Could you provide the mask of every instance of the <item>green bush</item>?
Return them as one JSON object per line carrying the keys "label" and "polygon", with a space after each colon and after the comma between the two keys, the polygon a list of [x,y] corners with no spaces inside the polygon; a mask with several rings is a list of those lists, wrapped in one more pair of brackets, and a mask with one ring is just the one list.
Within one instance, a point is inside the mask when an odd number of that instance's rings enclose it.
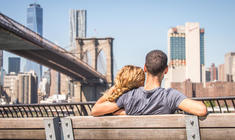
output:
{"label": "green bush", "polygon": [[[204,101],[204,102],[207,108],[208,107],[215,107],[216,105],[215,101]],[[211,103],[210,104],[210,102],[211,102]]]}

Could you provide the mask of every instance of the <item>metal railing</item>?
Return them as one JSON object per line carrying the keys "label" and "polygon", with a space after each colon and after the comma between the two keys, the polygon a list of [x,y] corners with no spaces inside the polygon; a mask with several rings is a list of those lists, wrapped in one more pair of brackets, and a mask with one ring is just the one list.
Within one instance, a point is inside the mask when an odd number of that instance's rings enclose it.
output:
{"label": "metal railing", "polygon": [[233,112],[234,114],[235,110],[235,96],[232,96],[228,97],[217,97],[209,98],[211,97],[196,98],[192,98],[195,100],[202,101],[207,107],[208,112],[211,113],[228,113]]}
{"label": "metal railing", "polygon": [[[43,104],[25,104],[5,105],[0,105],[0,118],[13,118],[32,117],[56,117],[77,116],[86,116],[90,115],[91,110],[95,102],[81,102],[79,103],[63,103]],[[231,97],[217,97],[211,98],[207,97],[201,98],[191,98],[194,100],[202,101],[207,107],[208,112],[211,113],[234,113],[235,111],[235,96]],[[182,111],[178,110],[177,109],[177,113],[182,113]]]}
{"label": "metal railing", "polygon": [[83,103],[62,103],[42,104],[25,104],[5,105],[0,105],[0,118],[15,118],[34,117],[56,117],[75,116],[88,116],[90,113],[91,109],[95,103],[96,102],[87,102]]}

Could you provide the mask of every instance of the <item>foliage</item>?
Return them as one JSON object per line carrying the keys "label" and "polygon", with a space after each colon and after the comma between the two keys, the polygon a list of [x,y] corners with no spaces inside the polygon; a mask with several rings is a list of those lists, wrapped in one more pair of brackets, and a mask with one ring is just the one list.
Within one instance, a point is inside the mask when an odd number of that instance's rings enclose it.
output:
{"label": "foliage", "polygon": [[213,107],[211,106],[215,107],[216,105],[215,101],[204,101],[204,102],[207,108],[208,107]]}

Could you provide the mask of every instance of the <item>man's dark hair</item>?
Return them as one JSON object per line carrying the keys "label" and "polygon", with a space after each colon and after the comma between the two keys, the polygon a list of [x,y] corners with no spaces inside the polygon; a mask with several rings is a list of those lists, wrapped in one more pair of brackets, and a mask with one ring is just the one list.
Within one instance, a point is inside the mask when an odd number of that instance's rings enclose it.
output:
{"label": "man's dark hair", "polygon": [[147,70],[151,75],[156,76],[164,71],[164,70],[167,66],[167,57],[165,53],[159,50],[154,50],[150,51],[146,56],[145,65],[147,69]]}

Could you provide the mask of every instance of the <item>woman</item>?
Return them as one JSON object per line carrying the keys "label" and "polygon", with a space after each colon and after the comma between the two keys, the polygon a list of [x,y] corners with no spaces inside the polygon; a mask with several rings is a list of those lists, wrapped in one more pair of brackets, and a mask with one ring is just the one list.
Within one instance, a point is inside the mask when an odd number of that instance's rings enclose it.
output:
{"label": "woman", "polygon": [[104,112],[99,112],[98,114],[95,110],[97,105],[104,104],[107,102],[115,102],[120,96],[128,91],[139,87],[144,85],[145,78],[145,74],[142,68],[136,66],[130,65],[126,65],[128,66],[124,66],[118,73],[115,79],[115,83],[113,87],[112,87],[103,94],[105,95],[101,97],[96,103],[92,109],[92,115],[95,116],[111,113],[114,115],[125,115],[125,113],[124,109],[121,109],[115,112],[105,112],[105,109]]}

